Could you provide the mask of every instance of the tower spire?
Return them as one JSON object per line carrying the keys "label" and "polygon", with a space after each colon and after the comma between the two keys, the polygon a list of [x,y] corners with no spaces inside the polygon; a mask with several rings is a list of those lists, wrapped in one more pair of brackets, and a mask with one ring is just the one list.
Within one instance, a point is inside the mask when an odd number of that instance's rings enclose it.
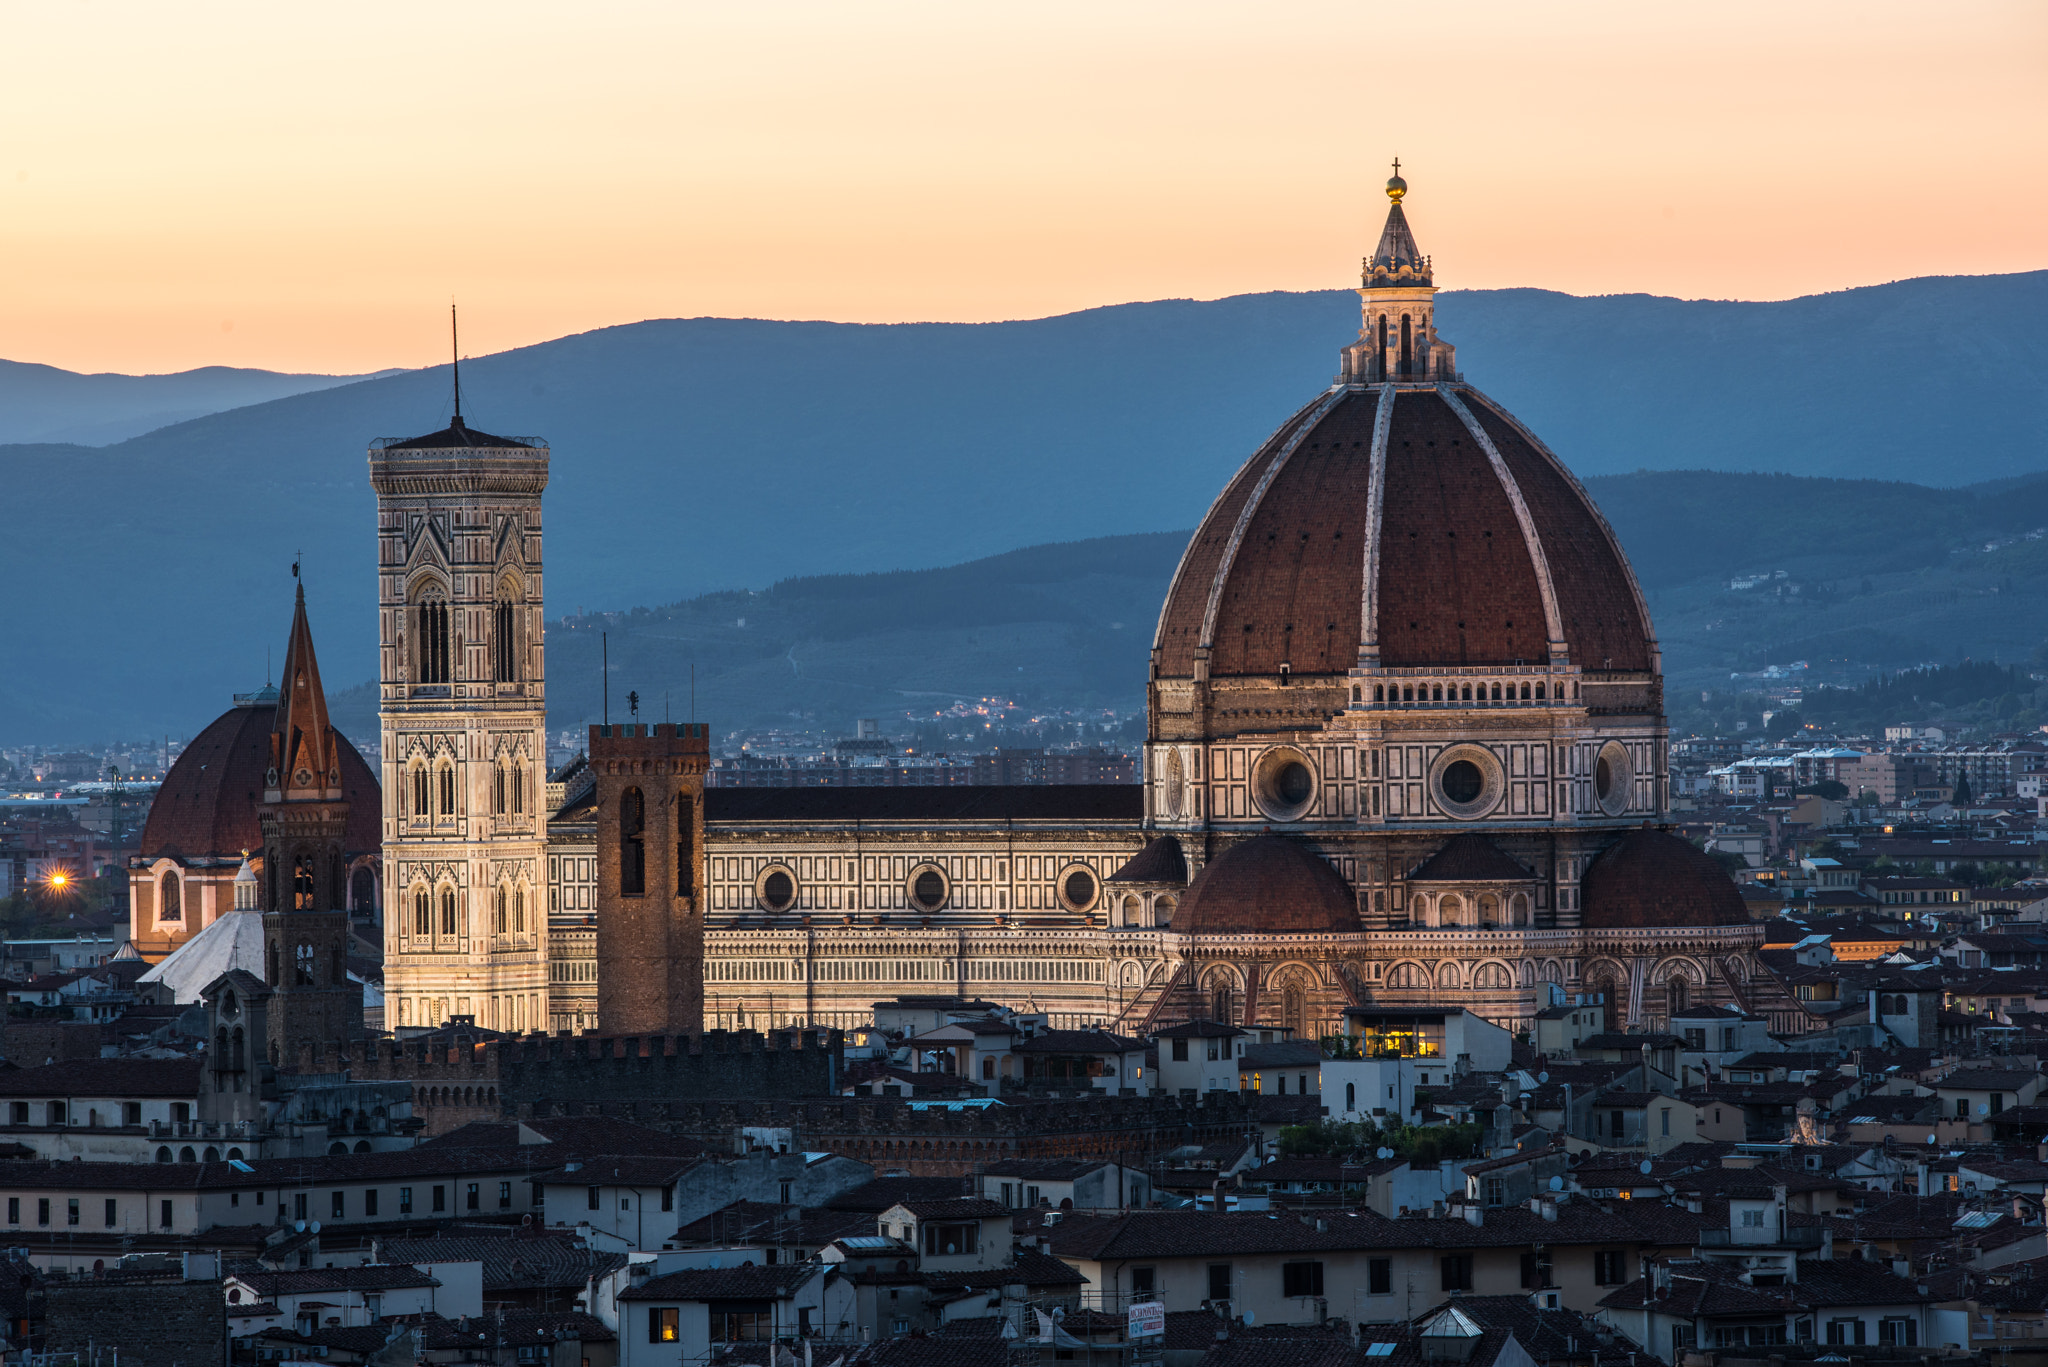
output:
{"label": "tower spire", "polygon": [[296,590],[294,615],[280,682],[280,691],[270,743],[270,768],[265,784],[267,801],[334,801],[340,798],[340,766],[338,742],[330,720],[307,618],[302,578]]}
{"label": "tower spire", "polygon": [[463,426],[459,366],[460,357],[459,346],[459,332],[456,302],[451,298],[451,341],[453,400],[453,414],[452,427],[459,429]]}

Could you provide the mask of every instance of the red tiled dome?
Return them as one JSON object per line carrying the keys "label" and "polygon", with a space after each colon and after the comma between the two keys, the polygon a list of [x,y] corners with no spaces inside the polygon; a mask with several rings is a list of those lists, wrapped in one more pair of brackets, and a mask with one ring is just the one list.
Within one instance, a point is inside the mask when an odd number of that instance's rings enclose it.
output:
{"label": "red tiled dome", "polygon": [[1353,894],[1340,875],[1306,846],[1280,836],[1265,834],[1229,846],[1201,869],[1172,919],[1172,930],[1183,934],[1350,933],[1360,930]]}
{"label": "red tiled dome", "polygon": [[[1192,677],[1198,649],[1208,647],[1210,676],[1276,675],[1284,662],[1293,676],[1342,674],[1357,664],[1372,496],[1371,461],[1379,404],[1391,401],[1379,522],[1377,627],[1381,663],[1387,667],[1492,666],[1547,660],[1551,605],[1572,663],[1589,672],[1651,670],[1654,647],[1647,613],[1619,544],[1575,478],[1500,407],[1463,384],[1333,390],[1295,415],[1245,465],[1217,499],[1187,548],[1164,607],[1155,640],[1160,677]],[[1500,456],[1499,470],[1458,409],[1461,404]],[[1515,506],[1526,508],[1530,537]]]}
{"label": "red tiled dome", "polygon": [[1650,827],[1631,830],[1594,860],[1583,877],[1581,926],[1596,929],[1671,928],[1745,925],[1751,923],[1744,900],[1732,879],[1715,860],[1685,840]]}
{"label": "red tiled dome", "polygon": [[[233,707],[202,731],[183,751],[160,787],[144,827],[139,851],[144,860],[228,857],[264,848],[258,818],[276,705],[267,703]],[[381,797],[376,775],[344,736],[340,746],[343,791],[350,804],[345,846],[348,853],[372,852],[381,846]]]}

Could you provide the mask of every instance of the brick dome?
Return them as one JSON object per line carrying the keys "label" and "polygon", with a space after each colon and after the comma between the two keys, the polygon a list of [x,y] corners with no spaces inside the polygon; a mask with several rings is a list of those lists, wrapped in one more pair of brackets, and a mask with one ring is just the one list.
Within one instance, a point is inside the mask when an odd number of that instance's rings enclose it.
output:
{"label": "brick dome", "polygon": [[1682,928],[1745,925],[1752,923],[1744,900],[1732,879],[1715,860],[1683,839],[1648,827],[1630,830],[1592,862],[1583,876],[1581,926],[1592,929]]}
{"label": "brick dome", "polygon": [[[1338,386],[1297,412],[1231,480],[1198,528],[1177,570],[1154,637],[1157,676],[1190,677],[1203,653],[1211,676],[1340,675],[1357,665],[1365,630],[1375,631],[1379,664],[1394,668],[1540,664],[1550,659],[1553,637],[1561,641],[1571,663],[1590,673],[1648,671],[1657,667],[1649,617],[1618,542],[1574,476],[1507,412],[1462,382]],[[1383,446],[1383,488],[1374,488],[1375,443]]]}
{"label": "brick dome", "polygon": [[1340,875],[1309,848],[1281,836],[1265,834],[1231,845],[1202,868],[1173,916],[1172,929],[1182,934],[1351,933],[1360,930],[1353,894]]}
{"label": "brick dome", "polygon": [[[226,858],[264,848],[258,819],[276,710],[274,691],[249,704],[237,704],[204,729],[182,752],[159,789],[144,827],[139,850],[144,860]],[[343,793],[350,805],[345,847],[349,853],[373,852],[380,848],[380,788],[375,774],[344,736],[339,746]]]}

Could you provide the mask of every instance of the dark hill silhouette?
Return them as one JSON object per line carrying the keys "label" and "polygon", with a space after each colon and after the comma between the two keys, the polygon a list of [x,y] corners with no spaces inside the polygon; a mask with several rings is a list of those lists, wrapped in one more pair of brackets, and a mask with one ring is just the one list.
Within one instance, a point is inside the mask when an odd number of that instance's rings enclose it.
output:
{"label": "dark hill silhouette", "polygon": [[[707,319],[658,321],[602,330],[473,361],[465,367],[466,412],[488,430],[545,434],[555,446],[546,564],[551,613],[624,608],[804,576],[957,564],[1020,546],[1192,526],[1229,473],[1285,414],[1328,381],[1338,346],[1355,332],[1354,296],[1332,291],[1126,305],[1024,323],[872,326]],[[11,501],[0,631],[29,663],[0,675],[0,740],[66,740],[196,728],[261,674],[264,649],[282,639],[288,563],[303,549],[315,628],[336,683],[373,672],[372,506],[363,451],[369,438],[435,430],[448,416],[446,370],[406,373],[214,414],[108,447],[0,446]],[[1439,315],[1469,377],[1514,409],[1581,473],[1694,468],[1876,476],[1950,485],[2041,470],[2048,272],[2016,276],[1919,280],[1775,304],[1699,303],[1635,296],[1583,299],[1533,290],[1446,293]]]}

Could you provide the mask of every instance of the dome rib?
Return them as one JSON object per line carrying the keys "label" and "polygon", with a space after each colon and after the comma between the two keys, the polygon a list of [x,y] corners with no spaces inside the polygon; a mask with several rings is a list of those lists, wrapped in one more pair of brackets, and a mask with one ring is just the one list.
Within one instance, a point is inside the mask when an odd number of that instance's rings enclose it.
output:
{"label": "dome rib", "polygon": [[1357,663],[1364,668],[1377,668],[1380,661],[1378,609],[1380,594],[1380,545],[1382,530],[1387,453],[1395,401],[1392,384],[1383,384],[1378,387],[1369,469],[1369,482],[1360,602],[1360,644]]}
{"label": "dome rib", "polygon": [[[1321,396],[1298,409],[1258,446],[1254,454],[1224,486],[1205,513],[1178,563],[1161,608],[1153,649],[1156,664],[1168,648],[1169,627],[1180,599],[1180,588],[1190,576],[1190,568],[1202,561],[1210,543],[1203,536],[1223,509],[1243,487],[1246,479],[1262,455],[1291,432],[1300,433],[1307,429],[1309,417],[1328,398]],[[1193,673],[1192,662],[1201,645],[1199,639],[1188,651],[1188,672]],[[1215,574],[1212,564],[1205,572]]]}
{"label": "dome rib", "polygon": [[1348,388],[1336,387],[1326,393],[1313,407],[1306,419],[1299,423],[1251,491],[1240,511],[1211,581],[1197,649],[1214,651],[1215,627],[1223,596],[1245,534],[1265,495],[1303,441],[1337,405],[1350,396]]}
{"label": "dome rib", "polygon": [[[1647,671],[1661,674],[1661,650],[1657,642],[1653,619],[1630,560],[1604,514],[1569,467],[1538,437],[1510,411],[1482,391],[1465,384],[1464,389],[1484,405],[1489,415],[1498,419],[1537,454],[1576,497],[1577,504],[1587,511],[1605,539],[1606,549],[1627,585],[1647,646]],[[1581,660],[1582,668],[1591,662]]]}
{"label": "dome rib", "polygon": [[1452,388],[1438,384],[1435,392],[1462,422],[1486,455],[1508,499],[1522,532],[1536,576],[1545,613],[1549,654],[1553,661],[1569,659],[1569,647],[1563,631],[1561,615],[1548,557],[1527,502],[1494,443]]}

